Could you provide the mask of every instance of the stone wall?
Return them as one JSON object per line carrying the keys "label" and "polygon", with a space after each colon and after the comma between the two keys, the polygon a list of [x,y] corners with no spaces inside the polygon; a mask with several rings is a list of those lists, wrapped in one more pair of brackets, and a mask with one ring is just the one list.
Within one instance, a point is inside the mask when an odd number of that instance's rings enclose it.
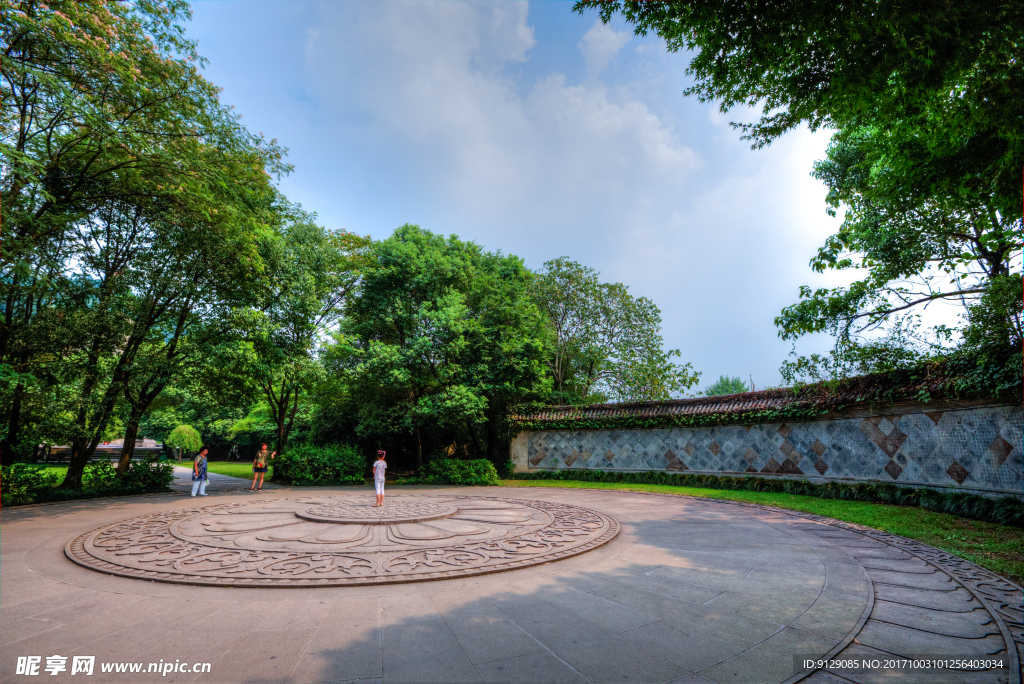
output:
{"label": "stone wall", "polygon": [[521,432],[512,443],[511,456],[518,472],[565,469],[598,469],[606,471],[635,471],[642,470],[805,478],[816,481],[865,481],[955,488],[982,493],[1021,495],[1023,486],[1022,429],[1024,414],[1020,406],[1001,405],[939,406],[920,405],[853,411],[815,421],[653,429],[563,430]]}

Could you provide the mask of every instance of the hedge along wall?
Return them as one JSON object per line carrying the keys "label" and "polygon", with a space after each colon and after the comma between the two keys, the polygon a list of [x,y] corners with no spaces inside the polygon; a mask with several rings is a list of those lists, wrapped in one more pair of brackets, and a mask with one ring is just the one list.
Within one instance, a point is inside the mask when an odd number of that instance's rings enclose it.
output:
{"label": "hedge along wall", "polygon": [[976,493],[1020,496],[1024,486],[1022,448],[1024,413],[1018,404],[946,401],[942,402],[852,405],[819,417],[769,422],[725,422],[717,425],[631,428],[573,429],[572,420],[550,420],[552,429],[544,429],[543,421],[533,420],[512,442],[510,455],[517,472],[569,469],[616,471],[655,471],[807,479],[812,481],[879,482],[957,489]]}

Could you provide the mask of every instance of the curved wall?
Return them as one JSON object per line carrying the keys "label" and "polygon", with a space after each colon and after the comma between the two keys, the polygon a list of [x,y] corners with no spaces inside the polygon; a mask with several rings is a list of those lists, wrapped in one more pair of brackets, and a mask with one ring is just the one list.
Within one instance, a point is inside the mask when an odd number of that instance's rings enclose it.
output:
{"label": "curved wall", "polygon": [[1020,406],[973,406],[967,407],[904,407],[858,412],[808,422],[772,423],[651,429],[563,430],[521,432],[512,443],[510,454],[518,472],[565,469],[589,469],[609,471],[654,470],[658,471],[804,478],[817,481],[865,481],[955,488],[981,493],[1022,495],[1022,426],[1024,414]]}

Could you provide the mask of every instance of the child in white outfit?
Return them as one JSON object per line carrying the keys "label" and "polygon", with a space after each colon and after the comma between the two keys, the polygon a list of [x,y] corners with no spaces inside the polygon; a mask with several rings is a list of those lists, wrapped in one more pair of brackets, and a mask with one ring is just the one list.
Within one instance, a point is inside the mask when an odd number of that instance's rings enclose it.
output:
{"label": "child in white outfit", "polygon": [[380,449],[377,454],[377,460],[373,465],[373,470],[376,493],[376,501],[374,507],[383,506],[384,489],[386,464],[385,459],[386,452]]}

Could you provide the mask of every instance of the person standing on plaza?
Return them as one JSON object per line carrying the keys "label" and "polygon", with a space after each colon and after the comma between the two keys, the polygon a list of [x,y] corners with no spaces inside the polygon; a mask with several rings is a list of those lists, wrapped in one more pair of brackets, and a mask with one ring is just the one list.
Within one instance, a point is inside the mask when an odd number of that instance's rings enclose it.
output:
{"label": "person standing on plaza", "polygon": [[385,460],[386,452],[380,449],[377,453],[377,460],[373,465],[374,482],[376,491],[376,502],[373,507],[383,506],[385,471],[387,467]]}
{"label": "person standing on plaza", "polygon": [[208,447],[202,447],[194,459],[192,479],[193,480],[191,496],[195,497],[198,491],[199,495],[206,496],[206,487],[208,482],[207,461]]}
{"label": "person standing on plaza", "polygon": [[[254,475],[252,484],[250,491],[254,490],[261,491],[263,482],[264,476],[268,469],[268,460],[272,460],[276,456],[276,451],[269,452],[266,443],[262,443],[261,448],[256,455],[253,464],[253,471]],[[257,490],[257,477],[259,480],[259,486]]]}

